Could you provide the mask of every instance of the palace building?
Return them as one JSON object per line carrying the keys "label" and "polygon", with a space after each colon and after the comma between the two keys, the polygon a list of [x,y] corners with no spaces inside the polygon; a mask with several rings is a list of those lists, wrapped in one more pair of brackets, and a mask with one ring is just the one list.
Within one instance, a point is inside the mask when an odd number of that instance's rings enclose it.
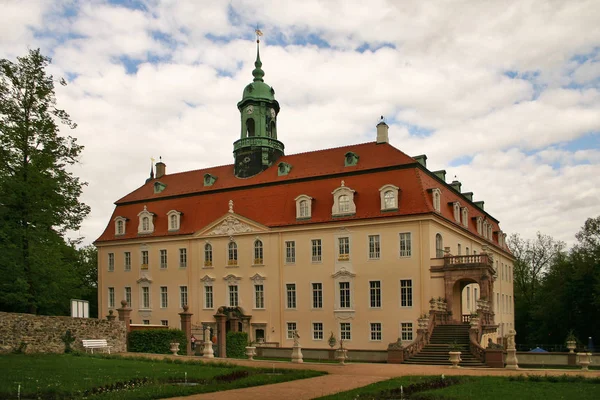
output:
{"label": "palace building", "polygon": [[239,107],[241,135],[233,144],[234,164],[169,174],[163,161],[156,163],[156,175],[118,201],[104,233],[97,239],[99,315],[106,315],[124,299],[130,304],[132,324],[159,324],[179,328],[179,314],[187,303],[195,330],[205,324],[221,334],[223,330],[246,331],[252,340],[290,348],[296,329],[306,348],[327,348],[331,335],[352,349],[383,350],[398,338],[409,343],[416,338],[419,319],[435,305],[431,299],[441,299],[452,320],[462,322],[484,301],[489,312],[488,331],[500,336],[513,327],[513,259],[498,221],[484,210],[484,201],[475,201],[472,192],[462,193],[460,181],[446,182],[446,171],[428,171],[425,155],[411,157],[389,144],[388,127],[383,118],[375,128],[372,142],[289,155],[284,150],[285,132],[278,132],[277,121],[280,110],[273,88],[265,83],[258,48],[252,82],[244,88]]}

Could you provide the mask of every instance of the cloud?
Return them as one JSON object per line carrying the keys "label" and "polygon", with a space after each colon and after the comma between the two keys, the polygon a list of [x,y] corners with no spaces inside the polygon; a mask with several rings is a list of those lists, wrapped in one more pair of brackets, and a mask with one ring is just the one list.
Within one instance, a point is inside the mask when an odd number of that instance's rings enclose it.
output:
{"label": "cloud", "polygon": [[274,87],[281,106],[278,130],[287,154],[374,140],[377,120],[383,114],[389,122],[391,143],[411,155],[427,153],[429,169],[447,169],[449,176],[457,175],[465,189],[486,202],[486,209],[501,221],[504,230],[530,236],[539,230],[573,244],[574,234],[588,217],[597,217],[599,175],[600,95],[599,88],[600,8],[595,1],[546,2],[542,1],[485,2],[469,1],[447,3],[378,1],[362,2],[308,0],[304,2],[249,1],[209,2],[147,0],[133,7],[95,0],[90,2],[10,2],[4,3],[0,21],[0,57],[14,58],[37,46],[53,57],[52,74],[70,78],[68,87],[57,86],[59,105],[67,110],[80,127],[74,133],[86,148],[75,173],[88,183],[82,199],[93,208],[80,233],[88,243],[97,238],[108,222],[114,201],[141,185],[149,174],[150,156],[163,156],[168,173],[232,163],[232,143],[240,136],[240,117],[236,105],[251,77],[256,51],[253,30],[257,22],[265,34],[260,50],[266,82]]}

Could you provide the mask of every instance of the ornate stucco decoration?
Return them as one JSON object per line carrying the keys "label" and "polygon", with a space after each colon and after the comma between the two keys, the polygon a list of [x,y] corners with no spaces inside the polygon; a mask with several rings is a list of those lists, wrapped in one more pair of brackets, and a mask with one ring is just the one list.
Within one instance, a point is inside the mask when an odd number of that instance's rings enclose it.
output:
{"label": "ornate stucco decoration", "polygon": [[241,221],[233,215],[229,215],[218,225],[214,229],[207,234],[210,235],[228,235],[230,236],[234,234],[252,232],[256,230],[249,225]]}
{"label": "ornate stucco decoration", "polygon": [[250,277],[250,281],[251,279],[254,283],[255,284],[262,284],[266,277],[261,276],[259,273],[256,273],[256,274]]}
{"label": "ornate stucco decoration", "polygon": [[350,320],[354,319],[355,315],[356,314],[352,311],[334,311],[336,319],[339,320]]}
{"label": "ornate stucco decoration", "polygon": [[229,285],[238,283],[236,282],[242,279],[241,278],[236,276],[237,275],[229,274],[223,278]]}
{"label": "ornate stucco decoration", "polygon": [[141,278],[136,281],[138,284],[142,283],[146,283],[151,284],[153,282],[145,273]]}
{"label": "ornate stucco decoration", "polygon": [[333,274],[332,273],[332,278],[336,279],[339,278],[353,278],[357,275],[349,271],[342,267],[340,270]]}
{"label": "ornate stucco decoration", "polygon": [[216,279],[208,275],[206,275],[199,280],[204,283],[205,286],[211,286],[212,284],[215,280]]}

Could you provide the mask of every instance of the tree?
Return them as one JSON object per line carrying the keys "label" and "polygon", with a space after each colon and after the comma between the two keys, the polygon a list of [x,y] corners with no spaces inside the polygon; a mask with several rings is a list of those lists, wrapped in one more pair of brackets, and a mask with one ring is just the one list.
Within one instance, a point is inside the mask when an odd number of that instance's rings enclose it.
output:
{"label": "tree", "polygon": [[8,311],[18,311],[54,313],[52,306],[63,297],[65,285],[70,286],[75,278],[71,267],[65,265],[65,256],[69,251],[69,245],[63,240],[66,231],[78,229],[83,219],[89,212],[89,207],[79,201],[84,183],[66,169],[77,162],[83,148],[73,137],[60,135],[59,123],[73,130],[76,126],[65,111],[56,107],[53,77],[44,71],[51,61],[38,50],[29,50],[28,56],[18,58],[16,63],[4,59],[0,60],[0,173],[0,272],[2,279],[0,286],[0,309]]}

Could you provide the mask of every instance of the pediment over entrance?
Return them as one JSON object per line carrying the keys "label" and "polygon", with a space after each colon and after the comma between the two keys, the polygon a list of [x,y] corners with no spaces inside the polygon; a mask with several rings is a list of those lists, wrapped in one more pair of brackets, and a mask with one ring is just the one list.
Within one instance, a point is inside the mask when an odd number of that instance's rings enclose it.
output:
{"label": "pediment over entrance", "polygon": [[269,231],[269,228],[263,225],[237,214],[229,211],[228,213],[205,227],[196,233],[196,236],[233,236],[237,234],[256,233]]}

